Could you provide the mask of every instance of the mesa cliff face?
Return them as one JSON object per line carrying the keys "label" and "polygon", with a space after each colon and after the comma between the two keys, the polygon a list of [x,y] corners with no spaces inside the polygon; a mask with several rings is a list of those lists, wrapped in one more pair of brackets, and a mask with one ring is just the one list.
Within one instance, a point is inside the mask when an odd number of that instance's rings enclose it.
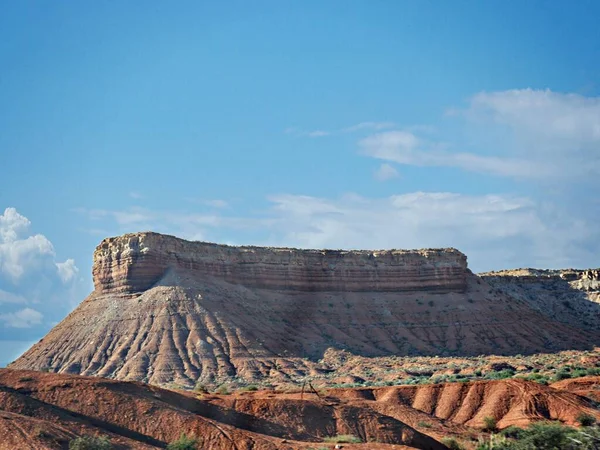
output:
{"label": "mesa cliff face", "polygon": [[93,274],[96,291],[100,293],[133,293],[142,292],[152,287],[170,270],[185,270],[187,274],[221,279],[229,283],[255,288],[306,291],[377,291],[388,292],[426,290],[462,292],[466,290],[467,257],[456,249],[396,250],[374,251],[308,250],[284,248],[238,247],[199,242],[191,242],[154,233],[137,233],[106,239],[97,248],[94,255]]}
{"label": "mesa cliff face", "polygon": [[570,323],[561,323],[533,307],[527,300],[510,295],[505,289],[495,288],[468,270],[465,255],[454,249],[428,250],[343,251],[248,247],[236,247],[183,240],[154,233],[137,233],[104,240],[95,251],[93,269],[95,289],[74,311],[9,367],[108,377],[161,384],[173,382],[190,387],[197,382],[217,384],[235,379],[253,382],[267,379],[271,382],[299,380],[329,370],[319,361],[330,347],[366,357],[402,355],[464,355],[532,353],[593,347],[599,334]]}

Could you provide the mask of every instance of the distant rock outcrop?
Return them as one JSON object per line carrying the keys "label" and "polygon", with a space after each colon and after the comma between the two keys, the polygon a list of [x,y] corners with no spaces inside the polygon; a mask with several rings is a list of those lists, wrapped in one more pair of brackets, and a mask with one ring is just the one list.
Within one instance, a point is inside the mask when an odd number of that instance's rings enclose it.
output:
{"label": "distant rock outcrop", "polygon": [[573,269],[558,270],[516,269],[484,273],[480,275],[484,280],[497,289],[519,301],[525,302],[530,306],[551,319],[580,328],[588,330],[600,331],[600,269],[577,270]]}
{"label": "distant rock outcrop", "polygon": [[197,382],[217,384],[237,377],[250,382],[257,380],[298,380],[324,370],[318,361],[329,347],[364,356],[513,354],[593,347],[599,334],[585,330],[574,323],[565,324],[531,307],[531,303],[505,294],[468,270],[465,255],[454,249],[362,251],[304,250],[281,248],[236,247],[183,240],[154,233],[137,233],[104,240],[95,250],[93,270],[95,290],[83,303],[10,367],[90,375],[162,384],[171,382],[190,387]]}

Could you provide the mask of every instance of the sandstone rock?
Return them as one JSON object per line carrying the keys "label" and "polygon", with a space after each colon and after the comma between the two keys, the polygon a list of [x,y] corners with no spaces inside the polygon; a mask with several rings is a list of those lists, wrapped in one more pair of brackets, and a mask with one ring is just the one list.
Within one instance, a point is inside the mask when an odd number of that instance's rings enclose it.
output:
{"label": "sandstone rock", "polygon": [[376,291],[385,292],[434,290],[463,292],[466,288],[467,260],[465,255],[454,249],[359,251],[325,250],[303,250],[286,248],[237,247],[199,242],[190,242],[170,236],[153,233],[139,233],[106,239],[98,246],[94,255],[93,273],[95,289],[99,293],[139,293],[151,288],[171,270],[183,270],[190,276],[214,277],[227,282],[254,288],[306,291]]}

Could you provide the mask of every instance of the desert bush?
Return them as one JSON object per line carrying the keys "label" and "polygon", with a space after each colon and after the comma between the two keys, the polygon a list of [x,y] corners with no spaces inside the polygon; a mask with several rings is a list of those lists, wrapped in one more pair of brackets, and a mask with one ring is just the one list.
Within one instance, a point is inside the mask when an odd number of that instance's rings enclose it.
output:
{"label": "desert bush", "polygon": [[578,423],[582,426],[587,427],[594,425],[596,422],[596,418],[593,416],[589,414],[585,413],[580,413],[577,417],[576,419]]}
{"label": "desert bush", "polygon": [[353,435],[336,435],[338,436],[324,438],[324,441],[330,443],[362,443],[361,439]]}
{"label": "desert bush", "polygon": [[417,425],[420,427],[425,428],[430,428],[432,427],[432,423],[431,422],[419,421]]}
{"label": "desert bush", "polygon": [[483,418],[484,426],[481,428],[485,431],[491,432],[496,431],[497,427],[497,421],[494,417],[488,416],[487,416]]}
{"label": "desert bush", "polygon": [[70,441],[69,446],[69,450],[109,450],[113,448],[111,443],[106,437],[88,436],[82,436],[74,439]]}
{"label": "desert bush", "polygon": [[208,393],[208,390],[206,386],[202,383],[198,382],[194,387],[194,392],[202,394],[207,393]]}
{"label": "desert bush", "polygon": [[554,377],[555,382],[556,381],[560,381],[566,379],[572,378],[572,377],[571,373],[570,373],[564,369],[562,369],[556,373]]}
{"label": "desert bush", "polygon": [[219,394],[224,395],[228,395],[230,394],[230,390],[229,389],[226,385],[222,385],[218,387],[216,391]]}
{"label": "desert bush", "polygon": [[454,438],[444,438],[443,440],[442,438],[442,443],[451,450],[464,450],[464,447]]}
{"label": "desert bush", "polygon": [[258,386],[256,385],[247,385],[249,386],[245,386],[241,388],[240,387],[240,391],[256,391],[258,390]]}
{"label": "desert bush", "polygon": [[596,368],[588,368],[587,371],[586,375],[591,376],[595,376],[600,375],[600,368],[594,367]]}
{"label": "desert bush", "polygon": [[509,369],[505,369],[497,372],[490,372],[486,374],[485,378],[492,380],[496,380],[509,378],[513,377],[515,374],[514,370]]}
{"label": "desert bush", "polygon": [[505,437],[515,439],[517,439],[523,435],[523,429],[515,426],[509,426],[501,431],[500,434]]}
{"label": "desert bush", "polygon": [[[476,450],[586,450],[590,450],[595,448],[593,443],[594,437],[590,435],[586,436],[580,434],[572,428],[563,425],[559,423],[549,422],[540,422],[530,425],[528,429],[523,429],[517,432],[509,433],[513,436],[505,436],[505,439],[501,440],[492,439],[488,442],[483,443],[478,446]],[[511,437],[511,439],[506,439],[506,437]]]}
{"label": "desert bush", "polygon": [[167,446],[167,450],[196,450],[199,444],[198,440],[191,436],[188,436],[185,434],[183,432],[177,440],[172,442]]}

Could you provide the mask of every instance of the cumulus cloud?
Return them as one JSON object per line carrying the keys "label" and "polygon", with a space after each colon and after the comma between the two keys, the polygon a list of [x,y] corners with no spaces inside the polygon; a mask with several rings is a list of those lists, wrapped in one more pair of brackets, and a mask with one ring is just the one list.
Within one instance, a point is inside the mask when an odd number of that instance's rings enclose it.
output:
{"label": "cumulus cloud", "polygon": [[50,241],[40,234],[24,237],[23,235],[28,231],[30,224],[29,220],[17,212],[15,208],[6,208],[4,214],[0,215],[0,275],[16,283],[22,278],[26,271],[35,268],[40,268],[48,259],[54,257],[54,250]]}
{"label": "cumulus cloud", "polygon": [[13,334],[6,329],[32,329],[43,324],[46,313],[50,316],[67,312],[72,306],[73,295],[79,294],[73,291],[78,282],[78,269],[73,258],[63,262],[57,261],[54,246],[44,235],[30,233],[31,224],[29,220],[15,209],[8,207],[0,217],[0,344],[5,338],[14,339]]}
{"label": "cumulus cloud", "polygon": [[375,171],[374,176],[378,181],[386,181],[393,178],[397,178],[399,175],[398,171],[392,166],[389,164],[385,163],[380,165],[378,169]]}
{"label": "cumulus cloud", "polygon": [[75,279],[79,271],[76,265],[74,260],[70,258],[64,262],[60,263],[56,263],[58,271],[59,277],[61,278],[62,282],[66,284]]}

